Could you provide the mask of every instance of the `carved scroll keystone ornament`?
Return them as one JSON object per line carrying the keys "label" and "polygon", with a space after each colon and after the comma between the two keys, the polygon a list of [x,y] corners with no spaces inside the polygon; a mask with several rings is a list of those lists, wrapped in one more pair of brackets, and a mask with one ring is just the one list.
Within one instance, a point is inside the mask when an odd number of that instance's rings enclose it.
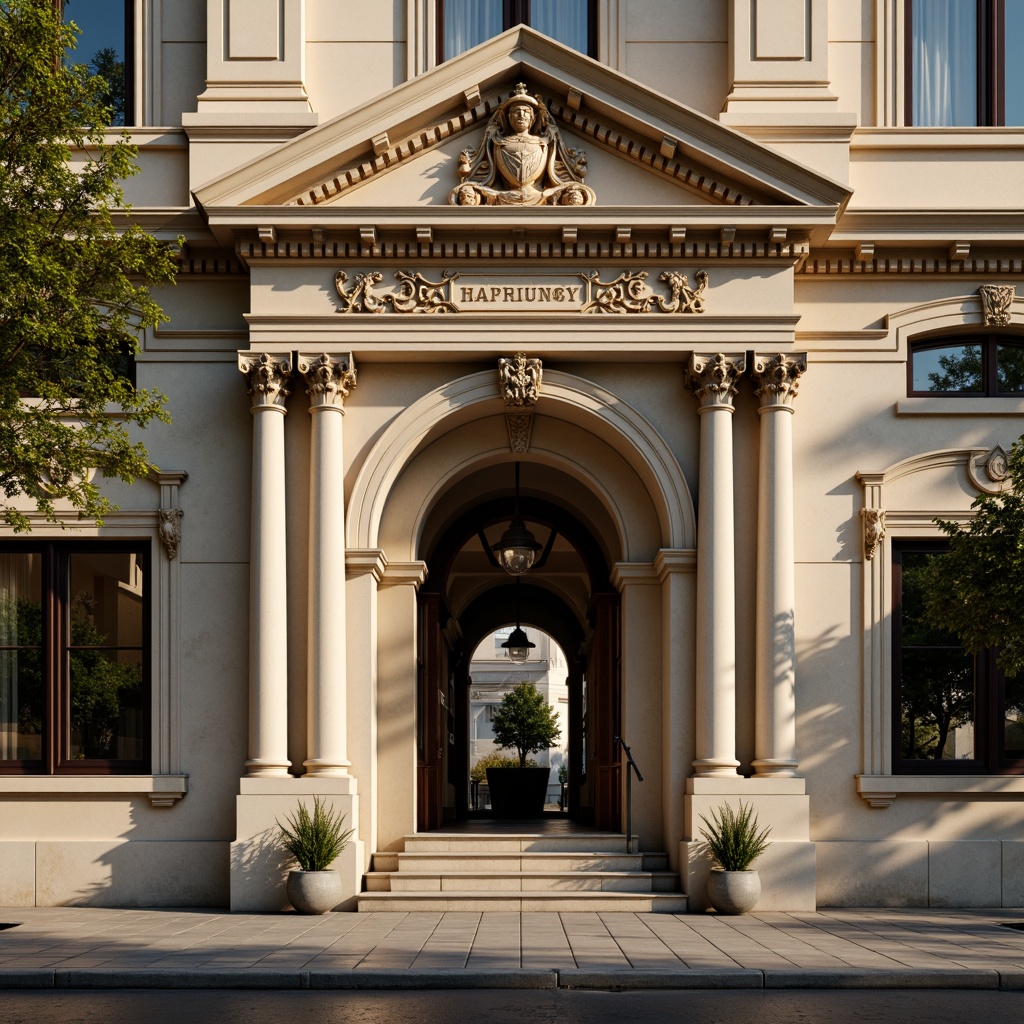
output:
{"label": "carved scroll keystone ornament", "polygon": [[498,362],[499,385],[506,408],[506,420],[509,434],[510,450],[514,455],[528,453],[534,407],[539,398],[542,375],[542,361],[537,358],[527,358],[523,352],[511,358],[500,358]]}
{"label": "carved scroll keystone ornament", "polygon": [[519,82],[488,122],[482,143],[477,150],[466,149],[461,152],[458,169],[460,184],[449,194],[449,204],[463,206],[496,205],[542,205],[587,206],[596,204],[596,192],[582,182],[586,172],[586,158],[582,151],[565,146],[546,106],[539,95],[530,96],[525,84]]}
{"label": "carved scroll keystone ornament", "polygon": [[983,315],[983,325],[1000,327],[1009,326],[1011,322],[1010,309],[1015,297],[1015,288],[1011,285],[984,285],[979,288],[979,294],[981,302]]}

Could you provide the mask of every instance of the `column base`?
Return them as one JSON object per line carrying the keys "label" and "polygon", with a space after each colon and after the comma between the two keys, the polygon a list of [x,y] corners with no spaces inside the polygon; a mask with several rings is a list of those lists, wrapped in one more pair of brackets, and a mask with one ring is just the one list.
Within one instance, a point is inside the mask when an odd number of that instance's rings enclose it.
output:
{"label": "column base", "polygon": [[779,778],[799,778],[798,761],[794,759],[776,759],[767,758],[754,760],[751,765],[754,771],[754,778],[774,777]]}
{"label": "column base", "polygon": [[737,760],[707,758],[693,761],[694,774],[698,777],[712,777],[739,778],[738,769],[741,763]]}
{"label": "column base", "polygon": [[[234,912],[277,912],[290,909],[284,888],[287,874],[298,865],[279,843],[277,824],[296,812],[300,800],[312,809],[314,797],[319,797],[331,810],[345,815],[344,826],[358,828],[359,806],[355,778],[308,780],[304,779],[244,778],[240,780],[240,792],[236,798],[237,838],[231,845],[230,862],[230,909]],[[361,891],[365,852],[357,831],[332,867],[342,876],[344,888],[343,898],[336,910],[355,910],[357,894]]]}
{"label": "column base", "polygon": [[255,758],[247,760],[244,764],[247,776],[254,778],[269,777],[286,778],[290,777],[289,769],[291,765],[290,761],[286,759]]}
{"label": "column base", "polygon": [[704,817],[711,822],[713,813],[724,803],[738,811],[740,801],[757,815],[759,827],[771,826],[768,849],[751,865],[761,876],[762,896],[754,911],[814,911],[816,907],[816,846],[809,838],[809,802],[803,778],[692,778],[687,781],[684,821],[684,839],[680,844],[680,877],[690,913],[707,910],[706,881],[713,864],[701,833]]}
{"label": "column base", "polygon": [[347,761],[340,762],[326,759],[317,758],[304,761],[303,765],[306,769],[303,778],[351,778],[350,772],[351,762]]}

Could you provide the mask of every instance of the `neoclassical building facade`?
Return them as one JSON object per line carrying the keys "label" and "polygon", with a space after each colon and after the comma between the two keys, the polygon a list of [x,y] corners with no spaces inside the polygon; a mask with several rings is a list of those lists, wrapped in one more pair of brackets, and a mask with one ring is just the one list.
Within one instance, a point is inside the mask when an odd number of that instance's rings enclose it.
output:
{"label": "neoclassical building facade", "polygon": [[[707,866],[699,825],[721,803],[751,803],[774,841],[760,862],[764,910],[860,905],[1015,906],[1024,902],[1024,701],[986,655],[973,659],[920,623],[919,571],[944,543],[934,518],[967,521],[975,495],[1006,487],[1006,452],[1024,428],[1024,239],[1018,205],[1024,138],[1011,54],[1024,26],[1013,0],[952,5],[940,0],[594,0],[552,5],[405,0],[369,5],[327,0],[132,0],[126,4],[127,115],[142,171],[125,185],[134,220],[182,249],[178,285],[157,296],[170,320],[143,337],[136,379],[167,394],[174,424],[151,426],[143,437],[159,470],[135,485],[104,484],[120,507],[101,527],[36,525],[31,537],[2,537],[0,588],[10,609],[57,601],[43,641],[30,639],[24,613],[7,617],[0,695],[0,905],[227,906],[240,911],[280,909],[285,868],[273,826],[301,800],[326,797],[357,831],[339,863],[349,909],[385,908],[399,855],[469,817],[470,656],[482,639],[519,622],[548,634],[568,658],[568,805],[581,834],[630,832],[662,873],[663,909],[704,910]],[[122,703],[106,714],[78,710],[91,679],[75,660],[85,628],[124,670]],[[533,537],[532,567],[514,576],[499,563],[503,535],[515,521]],[[621,738],[643,772],[628,788]],[[1004,57],[971,64],[969,46]],[[32,670],[48,695],[31,704]]]}

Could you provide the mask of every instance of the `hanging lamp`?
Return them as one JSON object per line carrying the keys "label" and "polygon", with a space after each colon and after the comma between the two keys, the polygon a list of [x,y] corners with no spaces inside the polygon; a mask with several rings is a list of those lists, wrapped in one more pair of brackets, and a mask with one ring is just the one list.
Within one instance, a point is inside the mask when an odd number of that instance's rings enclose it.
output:
{"label": "hanging lamp", "polygon": [[518,577],[528,572],[533,565],[540,547],[532,533],[528,530],[519,514],[519,461],[515,465],[515,501],[513,518],[497,544],[491,546],[499,563],[506,573]]}
{"label": "hanging lamp", "polygon": [[519,578],[516,578],[516,626],[505,642],[500,645],[507,653],[509,660],[514,663],[522,663],[528,660],[531,650],[535,649],[536,645],[530,641],[527,635],[520,625],[520,617]]}

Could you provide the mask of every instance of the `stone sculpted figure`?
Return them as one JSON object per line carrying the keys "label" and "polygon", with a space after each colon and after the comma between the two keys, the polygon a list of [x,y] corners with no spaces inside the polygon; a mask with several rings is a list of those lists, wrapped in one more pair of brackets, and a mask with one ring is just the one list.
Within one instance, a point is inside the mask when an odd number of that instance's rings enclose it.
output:
{"label": "stone sculpted figure", "polygon": [[481,146],[475,151],[467,149],[460,156],[458,171],[461,183],[449,194],[449,205],[595,205],[596,193],[581,181],[586,172],[586,162],[584,153],[565,146],[546,106],[539,96],[530,96],[524,83],[519,83],[490,119]]}

